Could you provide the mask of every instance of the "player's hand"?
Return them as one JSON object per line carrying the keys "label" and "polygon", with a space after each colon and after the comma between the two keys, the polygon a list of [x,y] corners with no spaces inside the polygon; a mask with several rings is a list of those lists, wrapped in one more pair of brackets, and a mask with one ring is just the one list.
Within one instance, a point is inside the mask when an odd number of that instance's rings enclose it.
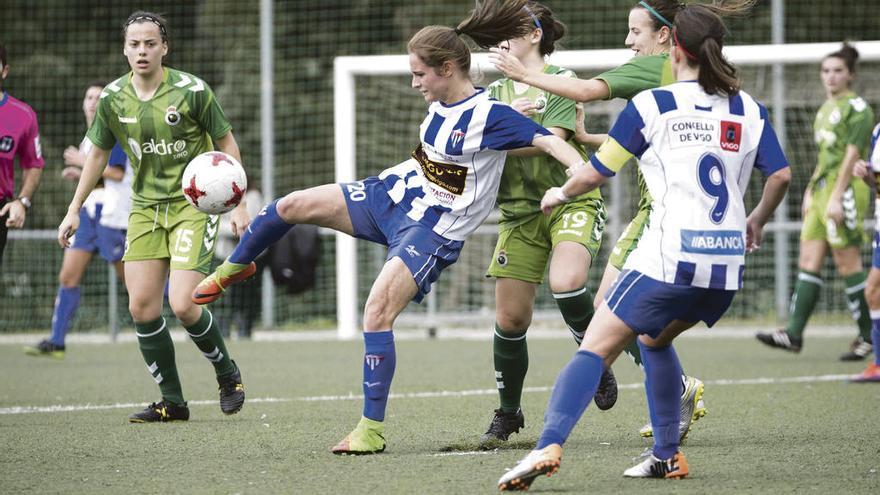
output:
{"label": "player's hand", "polygon": [[230,221],[233,235],[237,237],[241,237],[249,225],[251,221],[250,215],[248,213],[246,204],[243,200],[238,206],[231,211]]}
{"label": "player's hand", "polygon": [[832,196],[827,205],[825,213],[825,217],[833,221],[838,225],[842,225],[844,220],[844,213],[842,203],[842,201]]}
{"label": "player's hand", "polygon": [[73,146],[69,146],[63,151],[63,156],[64,164],[68,166],[74,166],[82,168],[84,166],[86,155],[77,148]]}
{"label": "player's hand", "polygon": [[514,100],[510,103],[510,106],[519,113],[527,117],[529,117],[535,113],[536,107],[534,103],[530,99],[526,97],[522,97]]}
{"label": "player's hand", "polygon": [[70,246],[70,239],[78,229],[79,225],[79,211],[72,211],[68,210],[68,211],[58,228],[57,241],[62,248],[66,248]]}
{"label": "player's hand", "polygon": [[78,181],[81,176],[82,172],[82,168],[75,166],[65,166],[61,173],[62,178],[68,181],[74,182]]}
{"label": "player's hand", "polygon": [[746,253],[752,253],[760,249],[763,238],[763,226],[749,215],[746,222]]}
{"label": "player's hand", "polygon": [[507,77],[515,81],[522,81],[526,74],[525,68],[518,58],[508,53],[505,49],[497,47],[491,47],[488,56],[490,62],[494,65],[496,69],[503,73]]}
{"label": "player's hand", "polygon": [[579,142],[584,143],[588,139],[588,135],[585,128],[585,114],[582,101],[575,104],[576,113],[575,124],[575,139]]}
{"label": "player's hand", "polygon": [[854,165],[853,170],[853,176],[863,179],[867,179],[869,172],[869,167],[868,163],[864,160],[857,160]]}
{"label": "player's hand", "polygon": [[546,215],[550,214],[553,208],[564,203],[564,202],[560,197],[559,190],[562,188],[556,187],[552,187],[547,190],[544,195],[541,201],[541,208],[542,212]]}
{"label": "player's hand", "polygon": [[804,194],[802,202],[802,207],[801,211],[802,219],[806,218],[811,205],[812,195],[809,185]]}
{"label": "player's hand", "polygon": [[12,228],[19,229],[23,227],[26,216],[26,209],[20,200],[15,200],[5,204],[0,211],[0,217],[8,215],[5,223],[7,228]]}

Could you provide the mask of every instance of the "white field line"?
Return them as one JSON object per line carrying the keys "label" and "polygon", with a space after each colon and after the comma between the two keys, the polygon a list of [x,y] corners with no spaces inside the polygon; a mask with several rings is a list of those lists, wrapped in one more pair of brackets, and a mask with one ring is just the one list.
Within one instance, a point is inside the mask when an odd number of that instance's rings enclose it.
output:
{"label": "white field line", "polygon": [[[0,415],[93,411],[100,410],[133,409],[143,407],[144,403],[116,403],[109,404],[54,405],[48,406],[16,406],[0,408]],[[790,383],[808,383],[844,381],[852,375],[819,375],[817,376],[804,376],[775,378],[765,377],[731,380],[725,379],[705,381],[706,385],[721,386],[758,385],[768,385]],[[496,395],[497,389],[475,389],[477,390],[421,392],[390,394],[389,399],[457,398],[473,396]],[[361,401],[364,395],[351,393],[347,395],[329,395],[286,398],[260,398],[248,399],[247,403],[329,402],[348,401]],[[543,385],[542,387],[525,387],[523,393],[534,393],[549,392],[552,387]],[[216,405],[219,401],[209,400],[192,400],[187,403],[192,406]],[[643,389],[643,383],[619,384],[618,389]]]}

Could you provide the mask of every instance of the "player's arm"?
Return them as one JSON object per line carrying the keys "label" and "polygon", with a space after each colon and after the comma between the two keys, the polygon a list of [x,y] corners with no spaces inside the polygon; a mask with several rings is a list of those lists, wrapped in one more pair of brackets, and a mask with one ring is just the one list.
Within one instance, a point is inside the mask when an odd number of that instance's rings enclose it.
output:
{"label": "player's arm", "polygon": [[[248,214],[246,201],[243,196],[241,201],[237,207],[232,210],[230,219],[231,221],[233,235],[237,236],[241,236],[250,223],[252,217]],[[241,159],[240,150],[231,130],[223,136],[215,140],[216,145],[219,150],[232,156],[240,163],[242,163]]]}
{"label": "player's arm", "polygon": [[610,95],[610,90],[604,81],[596,79],[575,79],[565,75],[553,75],[538,71],[527,71],[523,65],[516,57],[501,49],[494,47],[490,49],[489,59],[499,71],[509,78],[575,101],[586,102],[607,99]]}
{"label": "player's arm", "polygon": [[[534,146],[530,147],[511,150],[508,155],[523,157],[530,157],[542,155],[546,152]],[[547,129],[554,135],[564,140],[570,139],[571,131],[558,127],[548,127]]]}
{"label": "player's arm", "polygon": [[[7,228],[22,228],[25,222],[27,206],[23,203],[33,197],[38,185],[43,171],[42,168],[25,168],[22,172],[23,180],[19,195],[15,200],[4,205],[0,211],[0,216],[4,215],[8,213],[6,224]],[[28,198],[27,200],[19,199],[21,198]]]}
{"label": "player's arm", "polygon": [[109,158],[110,150],[94,145],[87,156],[75,193],[68,207],[67,213],[58,228],[57,238],[60,245],[65,248],[69,246],[69,238],[75,233],[79,226],[79,212],[85,200],[95,187]]}
{"label": "player's arm", "polygon": [[770,123],[768,114],[765,107],[761,106],[761,115],[764,120],[764,126],[756,152],[754,166],[767,177],[762,196],[759,202],[746,219],[746,245],[748,253],[757,249],[762,245],[763,227],[785,196],[791,179],[791,171],[775,132]]}
{"label": "player's arm", "polygon": [[854,144],[847,144],[843,160],[842,160],[836,181],[826,209],[826,216],[834,220],[839,224],[844,220],[844,214],[842,204],[843,195],[850,183],[853,177],[853,170],[856,162],[860,157],[860,152],[858,147]]}

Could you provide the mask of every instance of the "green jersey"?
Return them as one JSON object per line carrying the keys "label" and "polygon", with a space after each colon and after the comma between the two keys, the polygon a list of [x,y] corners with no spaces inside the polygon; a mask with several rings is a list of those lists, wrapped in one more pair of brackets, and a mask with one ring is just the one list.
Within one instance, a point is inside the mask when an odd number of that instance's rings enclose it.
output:
{"label": "green jersey", "polygon": [[165,67],[163,80],[153,97],[146,101],[140,101],[132,85],[130,73],[110,83],[102,92],[94,122],[86,135],[94,145],[102,149],[111,149],[117,141],[129,157],[134,173],[132,203],[135,208],[183,198],[181,183],[182,174],[189,160],[201,153],[213,150],[213,141],[227,135],[232,128],[210,87],[202,80],[188,73]]}
{"label": "green jersey", "polygon": [[818,148],[817,167],[811,179],[811,186],[821,179],[825,179],[826,183],[834,183],[846,152],[847,145],[851,144],[857,146],[861,157],[867,156],[874,119],[873,111],[864,99],[852,92],[848,92],[838,97],[827,100],[819,109],[814,124],[814,135]]}
{"label": "green jersey", "polygon": [[[637,56],[620,66],[594,77],[605,82],[609,89],[609,99],[616,98],[630,99],[642,91],[656,88],[673,83],[675,79],[668,54]],[[637,170],[637,179],[640,195],[638,210],[649,208],[652,200],[641,172]]]}
{"label": "green jersey", "polygon": [[[536,156],[526,157],[508,155],[501,178],[497,200],[502,217],[501,221],[509,227],[518,222],[540,212],[540,203],[546,190],[564,184],[567,178],[566,166],[546,154]],[[532,120],[546,128],[556,127],[570,131],[573,135],[569,142],[587,161],[588,156],[583,147],[573,139],[576,113],[574,101],[530,86],[517,83],[507,78],[501,78],[488,87],[489,95],[507,104],[519,98],[526,98],[536,106],[535,112],[530,116]],[[544,65],[544,73],[576,78],[572,71],[551,65]],[[601,192],[597,189],[577,198],[601,198]]]}

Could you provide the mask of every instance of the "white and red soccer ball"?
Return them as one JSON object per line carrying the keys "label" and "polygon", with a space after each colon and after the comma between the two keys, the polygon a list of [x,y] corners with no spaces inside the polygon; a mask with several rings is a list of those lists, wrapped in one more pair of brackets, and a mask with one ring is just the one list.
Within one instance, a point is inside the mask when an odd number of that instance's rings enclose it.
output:
{"label": "white and red soccer ball", "polygon": [[247,180],[245,172],[241,164],[234,157],[219,151],[210,151],[198,155],[189,162],[183,174],[182,181],[182,187],[184,195],[190,204],[200,211],[213,215],[225,213],[236,207],[241,201],[247,189]]}

